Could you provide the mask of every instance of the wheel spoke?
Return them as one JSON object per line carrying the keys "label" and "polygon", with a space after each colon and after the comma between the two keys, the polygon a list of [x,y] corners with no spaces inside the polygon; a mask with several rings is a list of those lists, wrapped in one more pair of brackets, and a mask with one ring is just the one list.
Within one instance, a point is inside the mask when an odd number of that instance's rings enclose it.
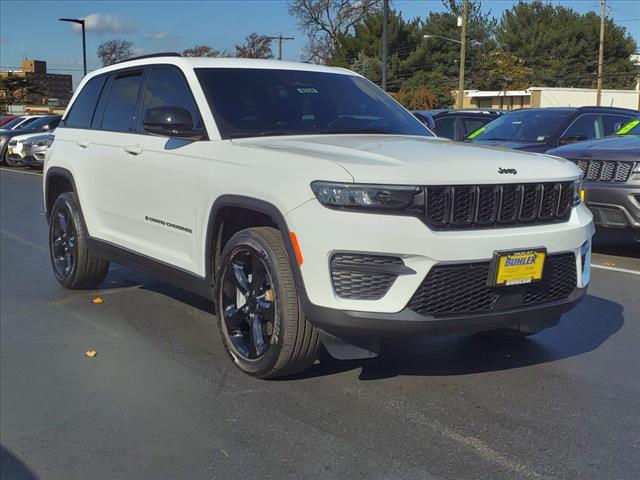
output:
{"label": "wheel spoke", "polygon": [[68,230],[68,224],[65,213],[63,211],[59,211],[57,214],[58,220],[58,224],[64,233],[66,234]]}
{"label": "wheel spoke", "polygon": [[67,274],[71,272],[73,265],[73,258],[71,254],[71,252],[66,252],[64,258],[65,263],[64,268],[64,269]]}
{"label": "wheel spoke", "polygon": [[258,294],[265,288],[266,274],[265,268],[260,260],[256,257],[252,257],[252,272],[251,287],[254,292]]}
{"label": "wheel spoke", "polygon": [[58,248],[62,245],[64,240],[63,239],[63,238],[59,236],[55,238],[52,245],[53,245],[53,248]]}
{"label": "wheel spoke", "polygon": [[256,299],[256,307],[257,311],[263,314],[268,314],[272,313],[273,306],[273,302],[267,299],[267,294],[260,295]]}
{"label": "wheel spoke", "polygon": [[239,329],[242,323],[246,321],[245,317],[245,313],[234,305],[230,303],[224,310],[224,317],[229,329],[232,330]]}
{"label": "wheel spoke", "polygon": [[252,315],[250,319],[250,330],[251,342],[257,356],[262,355],[267,347],[264,337],[263,329],[263,325],[258,315]]}
{"label": "wheel spoke", "polygon": [[246,296],[250,293],[249,281],[242,265],[236,263],[232,263],[232,275],[234,283],[239,290]]}

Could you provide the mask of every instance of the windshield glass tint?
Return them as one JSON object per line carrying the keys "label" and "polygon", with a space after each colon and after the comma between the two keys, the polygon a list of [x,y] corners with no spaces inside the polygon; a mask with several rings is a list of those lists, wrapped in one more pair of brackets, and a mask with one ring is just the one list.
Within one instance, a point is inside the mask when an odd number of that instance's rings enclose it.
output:
{"label": "windshield glass tint", "polygon": [[289,70],[208,68],[195,70],[223,138],[234,138],[276,135],[330,134],[347,133],[372,133],[433,136],[430,132],[416,119],[370,82],[360,77],[349,75]]}
{"label": "windshield glass tint", "polygon": [[570,115],[570,112],[534,111],[527,111],[526,110],[506,114],[485,125],[483,130],[476,135],[473,135],[473,140],[486,141],[496,140],[497,141],[515,141],[535,143],[543,143],[559,129]]}
{"label": "windshield glass tint", "polygon": [[17,125],[24,120],[24,117],[17,117],[2,125],[0,128],[8,130],[11,129]]}

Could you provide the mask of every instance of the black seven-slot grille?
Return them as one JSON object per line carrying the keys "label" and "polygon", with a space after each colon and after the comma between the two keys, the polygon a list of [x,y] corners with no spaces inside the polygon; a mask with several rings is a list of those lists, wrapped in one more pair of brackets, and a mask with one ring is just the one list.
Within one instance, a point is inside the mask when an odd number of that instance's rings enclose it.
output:
{"label": "black seven-slot grille", "polygon": [[624,162],[593,160],[579,160],[574,163],[581,169],[585,181],[614,182],[626,182],[629,178],[630,174],[633,170],[634,162]]}
{"label": "black seven-slot grille", "polygon": [[341,298],[363,300],[375,300],[383,297],[405,267],[403,262],[399,257],[366,254],[344,253],[340,252],[333,255],[330,262],[333,287],[337,296]]}
{"label": "black seven-slot grille", "polygon": [[423,315],[440,315],[496,311],[530,305],[540,304],[563,300],[569,297],[576,287],[576,259],[573,253],[549,255],[545,260],[542,281],[526,285],[507,287],[488,287],[487,282],[491,262],[434,266],[411,299],[407,308]]}
{"label": "black seven-slot grille", "polygon": [[573,202],[573,182],[557,182],[553,183],[517,184],[477,186],[426,186],[426,223],[432,228],[438,230],[448,230],[478,228],[505,227],[565,221],[569,218]]}

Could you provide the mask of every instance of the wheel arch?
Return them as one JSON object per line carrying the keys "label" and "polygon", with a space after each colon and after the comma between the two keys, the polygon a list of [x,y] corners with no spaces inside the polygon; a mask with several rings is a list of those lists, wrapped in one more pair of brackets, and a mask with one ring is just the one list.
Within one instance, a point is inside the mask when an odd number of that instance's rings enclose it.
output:
{"label": "wheel arch", "polygon": [[[45,216],[48,222],[49,220],[52,206],[55,200],[61,193],[68,192],[74,192],[77,196],[78,192],[73,174],[67,169],[59,167],[51,167],[47,170],[44,182],[44,196]],[[81,208],[79,204],[78,206],[82,215]]]}
{"label": "wheel arch", "polygon": [[[290,236],[290,231],[282,213],[274,204],[256,198],[239,195],[224,195],[217,198],[210,210],[205,241],[205,257],[207,276],[214,284],[219,268],[219,256],[225,243],[232,234],[242,229],[258,226],[271,226],[278,229],[282,236],[295,282],[297,288],[304,288],[301,272]],[[250,214],[246,217],[238,218],[231,215],[235,213]]]}

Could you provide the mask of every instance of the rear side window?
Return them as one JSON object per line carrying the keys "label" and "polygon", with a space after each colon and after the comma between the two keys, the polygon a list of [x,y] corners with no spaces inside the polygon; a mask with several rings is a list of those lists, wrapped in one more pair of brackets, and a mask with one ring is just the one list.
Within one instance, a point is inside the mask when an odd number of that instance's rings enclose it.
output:
{"label": "rear side window", "polygon": [[142,110],[144,119],[144,112],[149,109],[160,107],[180,107],[188,110],[191,114],[195,125],[199,125],[200,115],[188,87],[182,75],[176,69],[165,67],[154,67],[151,72],[147,85]]}
{"label": "rear side window", "polygon": [[104,130],[125,132],[130,131],[134,123],[138,94],[142,80],[142,72],[135,72],[116,77],[111,85],[103,116],[101,128]]}
{"label": "rear side window", "polygon": [[70,112],[65,121],[65,126],[71,128],[79,128],[86,129],[90,128],[92,118],[95,110],[96,104],[105,82],[106,76],[101,76],[90,79],[78,95],[72,107]]}
{"label": "rear side window", "polygon": [[603,136],[600,124],[600,116],[596,114],[585,114],[576,119],[572,125],[567,130],[563,136],[563,138],[582,140],[588,140],[596,138],[600,138]]}

